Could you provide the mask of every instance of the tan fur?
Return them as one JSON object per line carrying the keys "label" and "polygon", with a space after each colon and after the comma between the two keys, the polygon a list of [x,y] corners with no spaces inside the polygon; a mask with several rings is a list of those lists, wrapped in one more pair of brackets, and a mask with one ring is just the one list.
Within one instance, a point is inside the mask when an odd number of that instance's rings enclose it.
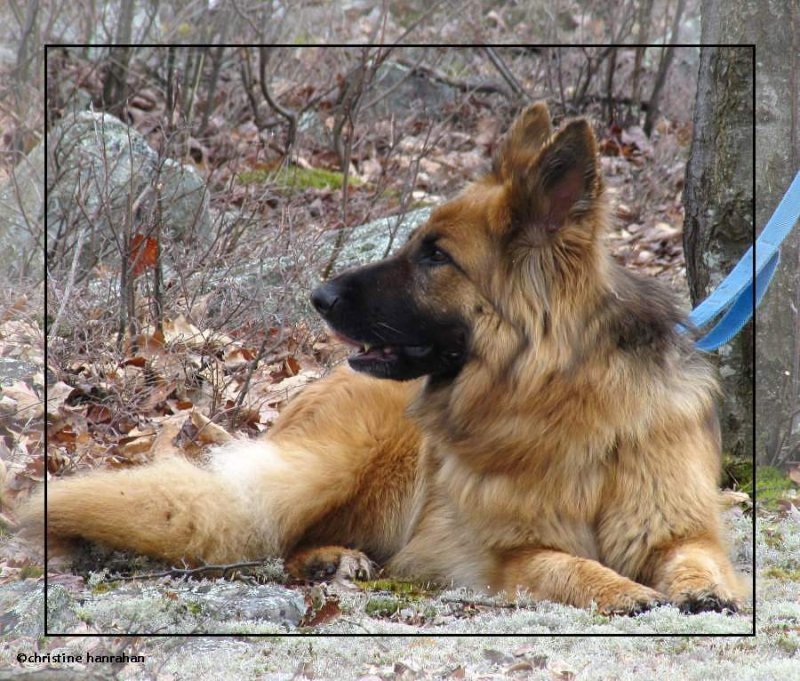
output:
{"label": "tan fur", "polygon": [[[207,471],[175,459],[124,472],[99,472],[49,486],[49,532],[56,537],[77,536],[174,560],[225,562],[268,555],[297,556],[289,565],[300,576],[313,560],[337,561],[335,544],[364,551],[394,573],[512,594],[522,588],[536,597],[586,607],[594,602],[603,612],[635,612],[666,599],[692,610],[735,606],[744,595],[721,542],[718,508],[719,447],[714,412],[715,383],[709,367],[687,340],[672,336],[671,304],[656,287],[632,278],[612,262],[601,240],[607,221],[592,132],[584,121],[575,121],[553,136],[546,108],[540,103],[522,114],[502,145],[492,173],[437,210],[399,254],[410,253],[426,235],[435,234],[460,266],[412,273],[407,295],[429,315],[455,314],[468,322],[473,338],[470,358],[451,382],[378,380],[341,368],[309,388],[285,412],[266,441],[234,443],[214,452]],[[563,174],[564,158],[581,171]],[[28,522],[40,519],[32,505]]]}

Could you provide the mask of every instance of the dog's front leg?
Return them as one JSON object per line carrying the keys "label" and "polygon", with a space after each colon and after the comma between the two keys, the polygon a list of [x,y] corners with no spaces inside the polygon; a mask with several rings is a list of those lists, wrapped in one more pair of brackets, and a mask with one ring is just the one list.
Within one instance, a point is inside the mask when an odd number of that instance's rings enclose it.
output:
{"label": "dog's front leg", "polygon": [[593,602],[601,613],[633,615],[665,602],[666,598],[659,592],[622,576],[594,560],[575,556],[560,551],[548,549],[526,548],[509,552],[499,560],[494,587],[512,596],[517,590],[525,590],[537,599],[548,600],[583,608],[590,607]]}
{"label": "dog's front leg", "polygon": [[667,595],[668,599],[685,612],[722,611],[736,612],[746,589],[741,580],[736,574],[719,540],[712,536],[701,536],[674,540],[650,553],[644,571],[647,582]]}

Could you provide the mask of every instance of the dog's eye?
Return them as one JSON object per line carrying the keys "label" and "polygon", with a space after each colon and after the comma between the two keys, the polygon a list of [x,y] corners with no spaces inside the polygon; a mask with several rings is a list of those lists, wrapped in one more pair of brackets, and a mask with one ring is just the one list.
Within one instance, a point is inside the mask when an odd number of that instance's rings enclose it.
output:
{"label": "dog's eye", "polygon": [[450,263],[451,259],[448,253],[435,245],[431,245],[423,254],[421,259],[423,263],[431,265],[442,265]]}

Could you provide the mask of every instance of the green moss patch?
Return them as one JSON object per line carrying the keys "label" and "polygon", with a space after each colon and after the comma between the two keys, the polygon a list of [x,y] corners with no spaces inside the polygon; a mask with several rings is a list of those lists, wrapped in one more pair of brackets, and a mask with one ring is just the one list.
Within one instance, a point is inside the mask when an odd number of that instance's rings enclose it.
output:
{"label": "green moss patch", "polygon": [[787,581],[800,582],[800,568],[790,569],[786,569],[776,566],[772,566],[763,571],[763,576],[770,577],[783,581]]}
{"label": "green moss patch", "polygon": [[20,580],[29,579],[36,579],[43,576],[44,572],[43,568],[38,565],[31,564],[23,566],[21,569],[18,576]]}
{"label": "green moss patch", "polygon": [[[344,184],[344,176],[341,172],[319,168],[304,168],[296,166],[273,169],[261,168],[243,171],[237,176],[240,183],[245,185],[258,184],[272,184],[289,189],[330,189],[337,190],[342,188]],[[349,185],[358,186],[362,184],[360,180],[352,175],[348,179]]]}
{"label": "green moss patch", "polygon": [[785,496],[785,493],[794,487],[794,483],[780,469],[770,466],[759,466],[756,472],[756,501],[763,508],[773,508],[777,507],[777,502]]}
{"label": "green moss patch", "polygon": [[357,581],[356,584],[366,591],[373,592],[386,592],[407,598],[420,599],[433,595],[436,592],[426,584],[408,580],[404,580],[385,578],[372,580],[362,581]]}
{"label": "green moss patch", "polygon": [[375,617],[390,617],[400,611],[403,605],[402,599],[392,596],[376,596],[369,599],[365,606],[365,612],[368,616]]}
{"label": "green moss patch", "polygon": [[[374,580],[360,581],[356,582],[360,587],[371,594],[365,606],[365,613],[369,616],[377,618],[390,618],[404,609],[409,607],[418,612],[423,600],[431,597],[434,593],[427,584],[406,580],[383,578]],[[437,613],[432,607],[426,617],[433,617]]]}
{"label": "green moss patch", "polygon": [[729,455],[724,455],[723,462],[722,487],[726,489],[732,489],[744,492],[752,497],[753,491],[753,466],[751,461],[735,458]]}

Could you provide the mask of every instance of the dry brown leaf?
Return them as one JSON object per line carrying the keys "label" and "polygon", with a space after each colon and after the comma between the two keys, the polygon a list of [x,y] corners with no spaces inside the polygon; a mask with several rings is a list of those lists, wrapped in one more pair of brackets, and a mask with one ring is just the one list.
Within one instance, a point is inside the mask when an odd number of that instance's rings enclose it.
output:
{"label": "dry brown leaf", "polygon": [[16,417],[25,419],[40,418],[44,412],[42,399],[34,392],[32,388],[22,381],[13,381],[11,384],[2,386],[2,395],[13,399],[16,403]]}
{"label": "dry brown leaf", "polygon": [[133,234],[131,241],[130,270],[133,277],[137,277],[147,270],[156,266],[158,259],[158,253],[159,249],[157,239],[140,234]]}
{"label": "dry brown leaf", "polygon": [[192,423],[198,428],[198,439],[203,442],[211,444],[223,444],[232,440],[233,436],[229,434],[226,430],[212,421],[195,409],[192,409],[191,414]]}
{"label": "dry brown leaf", "polygon": [[74,388],[61,380],[47,387],[47,414],[55,414],[73,392]]}
{"label": "dry brown leaf", "polygon": [[165,342],[170,345],[178,345],[193,349],[197,349],[203,347],[206,343],[206,339],[203,333],[183,315],[179,315],[174,321],[166,320],[162,323]]}
{"label": "dry brown leaf", "polygon": [[152,448],[153,458],[163,458],[169,456],[181,455],[182,450],[173,443],[180,433],[190,416],[188,412],[184,412],[176,415],[164,418],[160,423],[160,428],[152,444]]}
{"label": "dry brown leaf", "polygon": [[246,366],[254,359],[255,355],[249,348],[234,347],[225,352],[224,361],[225,368],[229,371],[234,371],[244,366]]}
{"label": "dry brown leaf", "polygon": [[154,432],[137,437],[131,439],[127,438],[125,442],[117,445],[115,449],[117,454],[119,454],[126,458],[137,458],[137,455],[148,453],[151,451],[154,442],[156,438]]}
{"label": "dry brown leaf", "polygon": [[190,400],[186,399],[167,399],[166,401],[171,410],[175,413],[182,411],[188,410],[194,407],[194,403]]}
{"label": "dry brown leaf", "polygon": [[10,306],[4,310],[2,318],[0,318],[0,323],[4,323],[18,316],[18,313],[24,311],[28,303],[28,297],[24,294],[20,294]]}
{"label": "dry brown leaf", "polygon": [[329,596],[321,607],[317,610],[308,613],[304,619],[303,626],[314,626],[325,623],[334,619],[341,614],[341,610],[338,598]]}
{"label": "dry brown leaf", "polygon": [[58,474],[66,468],[70,461],[70,459],[62,452],[57,449],[52,449],[47,456],[47,468],[48,472],[54,475]]}
{"label": "dry brown leaf", "polygon": [[309,383],[319,378],[321,372],[314,370],[306,370],[296,375],[284,379],[272,386],[269,391],[271,398],[269,404],[274,405],[290,399],[301,390]]}
{"label": "dry brown leaf", "polygon": [[113,411],[108,407],[101,404],[92,404],[88,406],[86,413],[86,419],[89,424],[99,424],[112,422],[113,416]]}
{"label": "dry brown leaf", "polygon": [[285,361],[286,372],[289,376],[293,376],[297,375],[300,371],[301,367],[299,362],[294,357],[288,356]]}
{"label": "dry brown leaf", "polygon": [[73,430],[71,426],[68,425],[58,430],[49,433],[49,441],[53,443],[62,444],[74,444],[77,439],[77,433]]}
{"label": "dry brown leaf", "polygon": [[145,399],[140,403],[139,407],[140,411],[145,413],[149,412],[165,401],[170,394],[175,390],[176,383],[173,379],[169,381],[158,381],[155,385],[151,387]]}
{"label": "dry brown leaf", "polygon": [[548,665],[548,670],[550,677],[553,681],[572,681],[576,678],[576,673],[569,664],[562,660],[557,660]]}
{"label": "dry brown leaf", "polygon": [[531,662],[524,660],[513,664],[506,668],[506,673],[511,673],[523,671],[532,671],[534,667]]}
{"label": "dry brown leaf", "polygon": [[0,395],[0,415],[10,418],[16,414],[18,407],[16,400],[4,395]]}

